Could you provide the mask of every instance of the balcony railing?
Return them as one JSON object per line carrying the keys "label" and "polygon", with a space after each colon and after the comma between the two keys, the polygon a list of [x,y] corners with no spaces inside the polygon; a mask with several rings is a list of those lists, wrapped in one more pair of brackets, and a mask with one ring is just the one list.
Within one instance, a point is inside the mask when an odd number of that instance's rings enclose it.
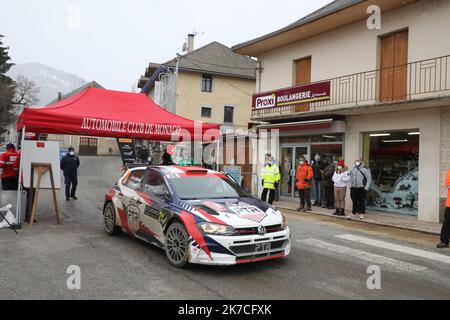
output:
{"label": "balcony railing", "polygon": [[418,61],[403,65],[347,75],[322,81],[330,81],[330,100],[263,109],[253,109],[252,114],[254,118],[262,118],[289,115],[295,113],[313,111],[327,111],[349,107],[366,106],[382,103],[397,102],[446,96],[450,96],[450,55]]}

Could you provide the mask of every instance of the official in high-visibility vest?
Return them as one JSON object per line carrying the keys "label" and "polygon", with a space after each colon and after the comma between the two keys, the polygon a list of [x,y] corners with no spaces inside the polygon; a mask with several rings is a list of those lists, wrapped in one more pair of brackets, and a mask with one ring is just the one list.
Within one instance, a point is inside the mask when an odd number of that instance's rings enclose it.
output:
{"label": "official in high-visibility vest", "polygon": [[277,164],[275,164],[274,160],[271,156],[265,166],[262,173],[262,182],[263,190],[261,198],[264,201],[266,201],[268,192],[269,194],[269,198],[268,203],[273,204],[275,197],[275,192],[278,187],[279,182],[281,178],[279,168]]}
{"label": "official in high-visibility vest", "polygon": [[450,169],[447,173],[445,181],[445,185],[447,190],[447,193],[446,208],[444,216],[444,222],[442,227],[441,236],[441,242],[436,246],[439,248],[449,248],[450,232]]}

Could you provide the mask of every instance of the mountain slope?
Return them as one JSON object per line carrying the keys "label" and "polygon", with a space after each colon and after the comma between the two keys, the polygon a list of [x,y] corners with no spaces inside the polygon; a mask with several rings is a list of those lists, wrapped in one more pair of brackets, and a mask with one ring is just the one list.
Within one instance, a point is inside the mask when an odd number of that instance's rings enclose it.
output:
{"label": "mountain slope", "polygon": [[14,79],[21,75],[35,82],[40,89],[39,96],[39,105],[45,105],[56,98],[57,98],[59,92],[65,94],[78,88],[87,83],[87,81],[80,77],[39,63],[25,63],[23,64],[17,64],[12,67],[8,73],[9,76]]}

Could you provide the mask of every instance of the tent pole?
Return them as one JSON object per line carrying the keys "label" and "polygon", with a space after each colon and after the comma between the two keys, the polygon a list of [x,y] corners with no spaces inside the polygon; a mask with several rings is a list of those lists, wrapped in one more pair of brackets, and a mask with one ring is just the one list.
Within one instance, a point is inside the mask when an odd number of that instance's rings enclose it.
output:
{"label": "tent pole", "polygon": [[220,171],[220,162],[219,164],[220,160],[220,134],[216,142],[216,171]]}
{"label": "tent pole", "polygon": [[25,126],[22,128],[21,145],[20,163],[19,166],[19,175],[18,180],[19,178],[18,189],[17,199],[16,208],[16,213],[17,223],[20,224],[21,222],[21,204],[22,178],[22,174],[23,158],[24,144],[26,127]]}

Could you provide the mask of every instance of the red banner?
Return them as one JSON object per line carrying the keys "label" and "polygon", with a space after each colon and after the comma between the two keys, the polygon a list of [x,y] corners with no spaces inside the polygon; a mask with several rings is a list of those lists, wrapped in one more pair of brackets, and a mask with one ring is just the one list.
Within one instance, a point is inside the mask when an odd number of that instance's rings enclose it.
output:
{"label": "red banner", "polygon": [[252,105],[253,109],[273,108],[314,102],[330,100],[330,90],[331,84],[330,80],[325,82],[316,83],[290,88],[271,92],[267,92],[254,95]]}

